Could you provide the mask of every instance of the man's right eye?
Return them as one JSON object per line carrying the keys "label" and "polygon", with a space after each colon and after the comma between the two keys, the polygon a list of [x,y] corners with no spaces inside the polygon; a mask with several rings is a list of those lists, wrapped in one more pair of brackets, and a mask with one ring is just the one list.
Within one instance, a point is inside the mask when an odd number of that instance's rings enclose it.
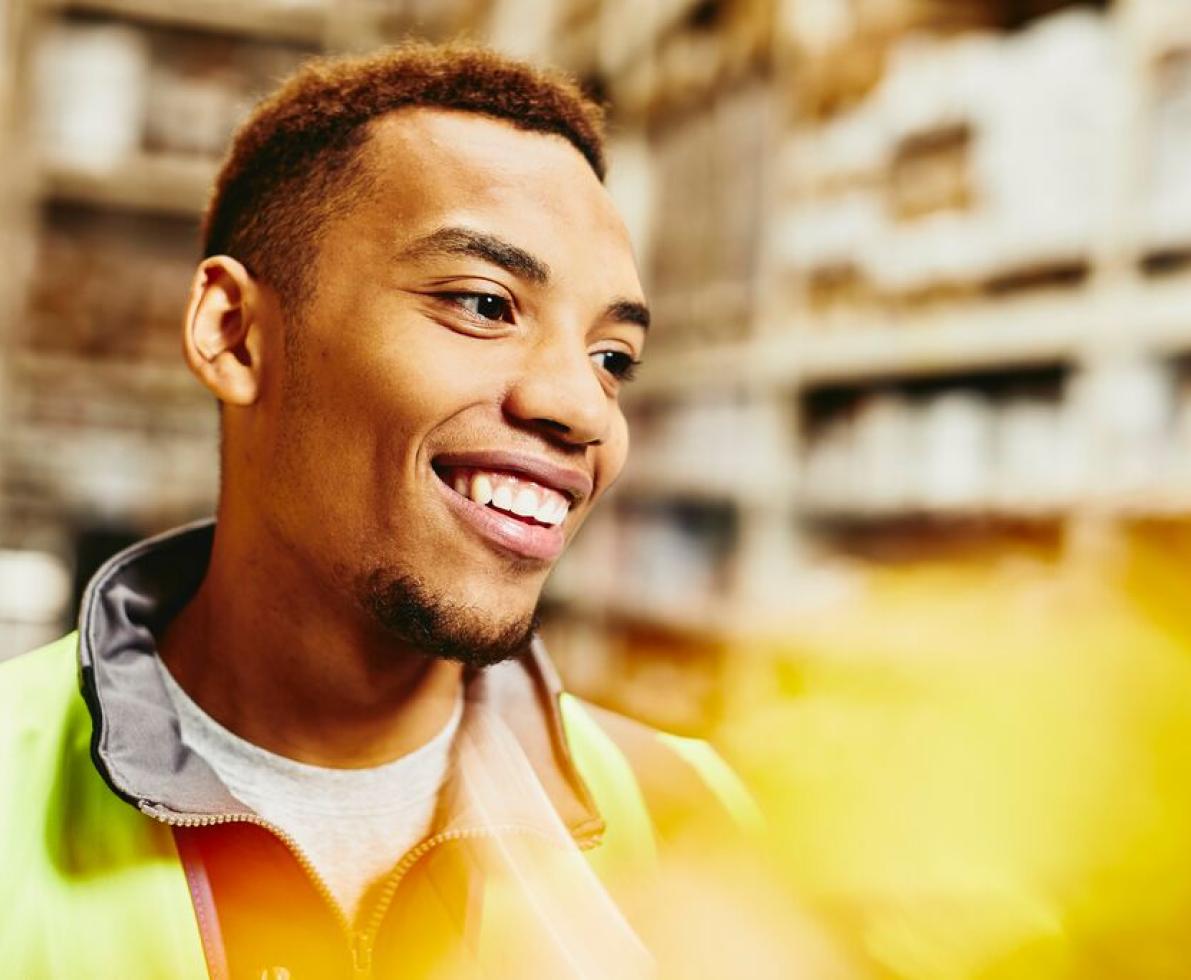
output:
{"label": "man's right eye", "polygon": [[493,294],[473,292],[448,293],[445,298],[473,316],[496,321],[509,321],[511,312],[511,304],[506,298]]}

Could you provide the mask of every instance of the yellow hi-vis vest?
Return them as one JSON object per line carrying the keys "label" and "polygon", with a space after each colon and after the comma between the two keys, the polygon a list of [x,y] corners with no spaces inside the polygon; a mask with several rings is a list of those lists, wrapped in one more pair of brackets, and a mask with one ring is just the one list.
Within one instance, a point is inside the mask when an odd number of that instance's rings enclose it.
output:
{"label": "yellow hi-vis vest", "polygon": [[[170,828],[114,795],[91,761],[92,721],[77,683],[77,636],[73,633],[48,646],[0,665],[0,910],[0,973],[25,980],[78,980],[82,978],[202,978],[208,975],[196,911]],[[627,758],[579,701],[563,695],[564,730],[576,764],[606,821],[604,843],[586,854],[600,876],[617,867],[640,865],[655,859],[652,819]],[[749,803],[719,759],[693,740],[671,740],[671,747],[687,759],[720,798],[743,818]]]}

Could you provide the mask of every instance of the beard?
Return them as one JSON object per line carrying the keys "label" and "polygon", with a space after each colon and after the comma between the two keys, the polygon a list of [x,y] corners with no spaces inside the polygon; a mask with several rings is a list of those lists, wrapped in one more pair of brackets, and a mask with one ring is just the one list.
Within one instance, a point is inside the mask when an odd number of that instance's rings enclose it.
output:
{"label": "beard", "polygon": [[480,610],[433,592],[418,577],[386,568],[377,568],[363,578],[357,590],[358,598],[374,619],[387,633],[426,656],[455,661],[470,667],[484,668],[512,658],[526,651],[539,625],[539,619],[536,608],[524,616],[501,623],[495,623]]}

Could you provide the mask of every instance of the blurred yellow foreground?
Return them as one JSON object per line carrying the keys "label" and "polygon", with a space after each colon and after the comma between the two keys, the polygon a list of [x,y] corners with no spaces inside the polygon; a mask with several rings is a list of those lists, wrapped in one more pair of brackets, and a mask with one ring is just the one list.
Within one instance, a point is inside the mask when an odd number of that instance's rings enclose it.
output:
{"label": "blurred yellow foreground", "polygon": [[[1191,531],[1168,527],[1132,534],[1096,555],[1055,565],[1025,559],[937,565],[878,572],[851,614],[813,623],[776,653],[789,666],[783,696],[729,725],[731,756],[759,794],[770,821],[761,870],[733,871],[706,923],[731,917],[699,953],[701,928],[671,922],[687,958],[673,975],[893,977],[932,980],[1088,978],[1156,980],[1191,977]],[[785,957],[759,955],[773,941],[785,945]],[[762,943],[744,922],[768,932]]]}

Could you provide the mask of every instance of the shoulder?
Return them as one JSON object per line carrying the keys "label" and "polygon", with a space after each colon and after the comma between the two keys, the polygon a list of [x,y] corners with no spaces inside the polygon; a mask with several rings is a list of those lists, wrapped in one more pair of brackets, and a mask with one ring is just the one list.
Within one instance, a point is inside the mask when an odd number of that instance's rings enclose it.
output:
{"label": "shoulder", "polygon": [[[563,698],[563,710],[572,739],[585,740],[588,756],[602,754],[604,767],[624,765],[637,787],[656,833],[663,838],[673,836],[694,825],[711,830],[719,829],[736,834],[756,830],[759,819],[754,802],[738,776],[711,745],[704,740],[673,735],[567,694]],[[592,768],[589,760],[578,759],[581,768]]]}
{"label": "shoulder", "polygon": [[40,834],[47,834],[46,815],[57,805],[61,812],[66,802],[78,802],[71,789],[75,784],[66,774],[90,770],[89,744],[90,722],[77,680],[75,636],[69,635],[46,646],[0,663],[0,826],[6,829],[0,844],[0,866]]}
{"label": "shoulder", "polygon": [[89,735],[89,717],[79,688],[75,636],[70,634],[46,646],[0,662],[0,781],[8,783],[20,773],[26,776],[35,771],[52,771],[63,762],[64,755],[85,750]]}
{"label": "shoulder", "polygon": [[45,646],[0,662],[0,719],[19,723],[26,718],[44,723],[47,711],[69,704],[78,697],[77,636],[73,632]]}

